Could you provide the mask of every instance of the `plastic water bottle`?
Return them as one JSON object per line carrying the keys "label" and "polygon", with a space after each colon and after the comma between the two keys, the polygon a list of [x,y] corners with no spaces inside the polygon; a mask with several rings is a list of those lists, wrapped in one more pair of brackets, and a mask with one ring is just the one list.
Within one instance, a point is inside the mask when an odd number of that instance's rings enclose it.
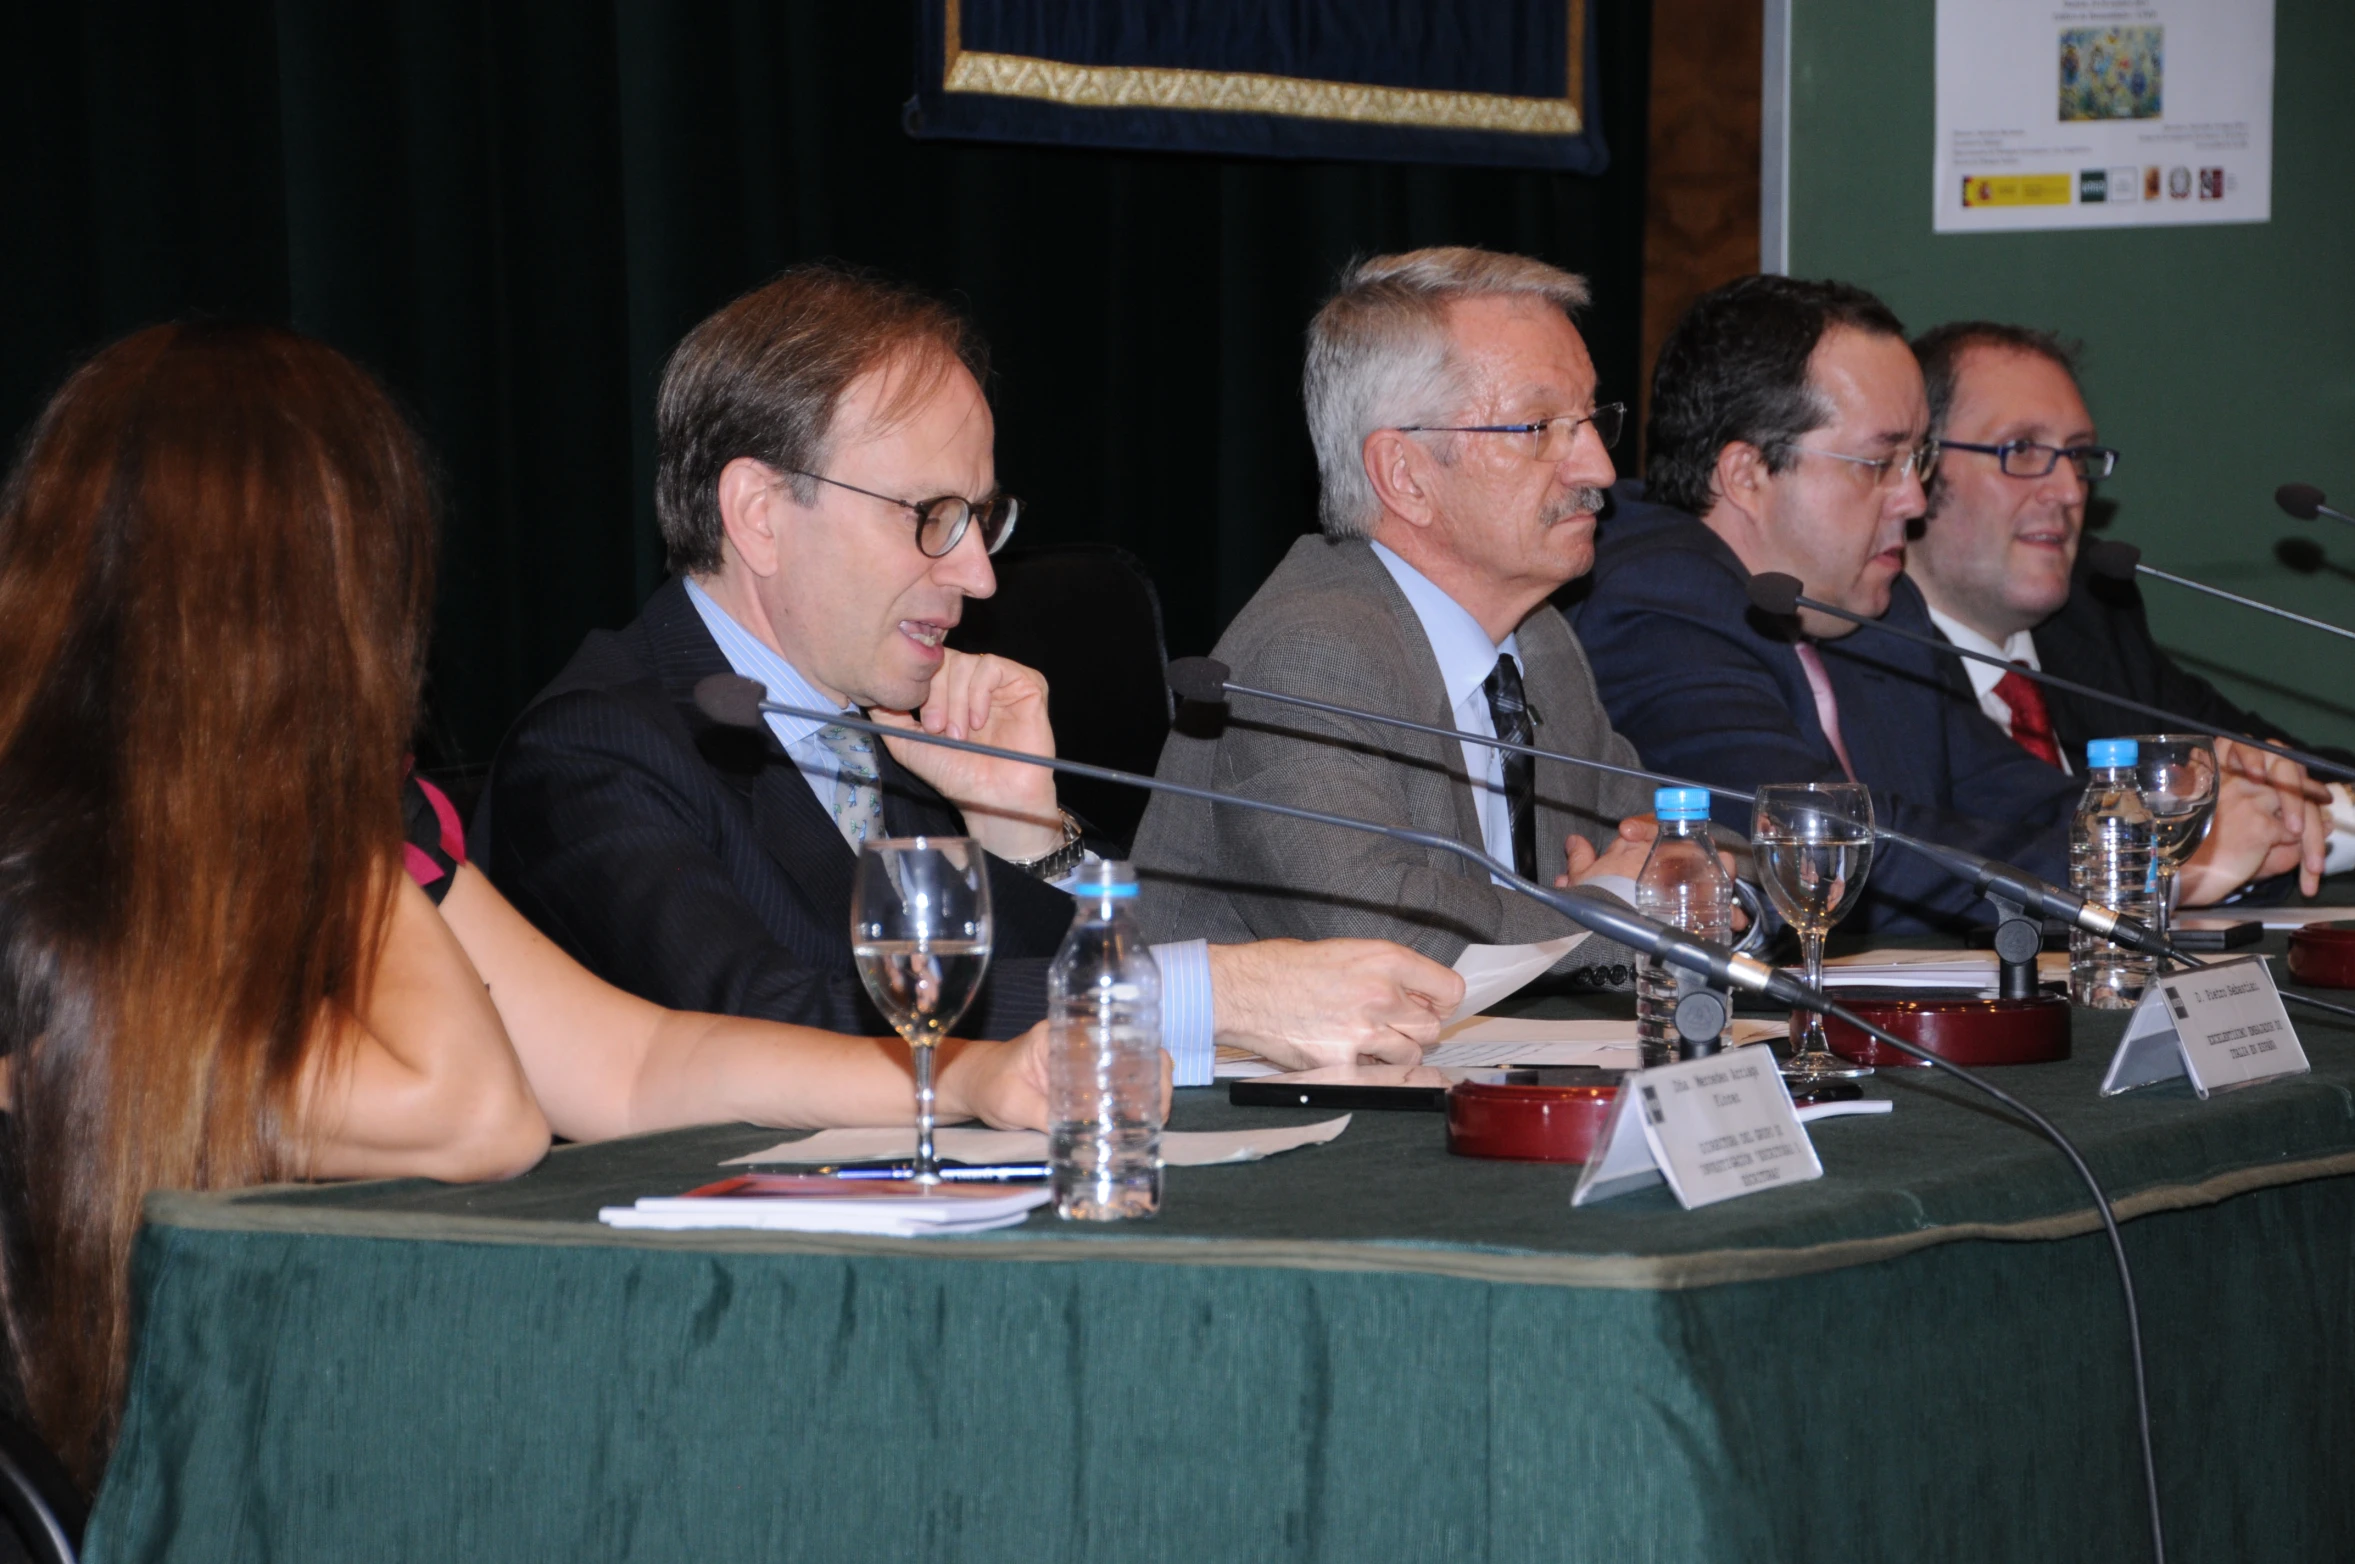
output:
{"label": "plastic water bottle", "polygon": [[[1734,887],[1723,865],[1709,827],[1709,791],[1702,788],[1662,787],[1654,794],[1659,833],[1637,877],[1635,904],[1639,912],[1698,937],[1723,943],[1730,938]],[[1680,1050],[1674,1015],[1680,996],[1699,984],[1699,978],[1647,956],[1642,959],[1637,980],[1637,1027],[1642,1063],[1646,1068],[1675,1061]]]}
{"label": "plastic water bottle", "polygon": [[[2087,745],[2088,782],[2076,813],[2071,834],[2071,886],[2079,895],[2141,920],[2151,916],[2155,823],[2137,787],[2138,744],[2132,739],[2094,740]],[[2132,1009],[2154,974],[2154,958],[2081,931],[2071,932],[2070,991],[2074,1003],[2099,1009]]]}
{"label": "plastic water bottle", "polygon": [[1078,869],[1073,885],[1078,913],[1049,970],[1049,1097],[1052,1186],[1057,1214],[1069,1220],[1116,1220],[1156,1215],[1161,1199],[1160,973],[1131,910],[1139,888],[1129,864],[1094,860]]}

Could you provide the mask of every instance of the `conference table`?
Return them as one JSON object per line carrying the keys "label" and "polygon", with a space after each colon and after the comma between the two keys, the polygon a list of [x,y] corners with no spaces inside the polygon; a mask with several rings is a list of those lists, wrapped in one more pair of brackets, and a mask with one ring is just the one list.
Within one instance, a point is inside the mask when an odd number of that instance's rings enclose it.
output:
{"label": "conference table", "polygon": [[[1687,1212],[1660,1186],[1573,1211],[1577,1167],[1451,1158],[1438,1114],[1360,1111],[1337,1139],[1248,1165],[1170,1169],[1158,1220],[1097,1228],[1034,1213],[1022,1227],[946,1240],[605,1228],[598,1208],[698,1186],[779,1132],[728,1125],[559,1149],[527,1176],[487,1188],[412,1180],[152,1198],[135,1265],[139,1344],[121,1440],[86,1542],[91,1560],[1160,1560],[2094,1560],[2150,1557],[2121,1292],[2087,1195],[2058,1153],[1995,1105],[1928,1071],[1884,1071],[1865,1085],[1895,1111],[1814,1125],[1824,1178]],[[2313,1073],[2200,1100],[2182,1080],[2103,1100],[2096,1089],[2123,1018],[2075,1011],[2071,1058],[1998,1073],[2078,1142],[2123,1219],[2141,1305],[2171,1558],[2187,1561],[2355,1558],[2355,1025],[2293,1010]],[[1233,1107],[1206,1088],[1178,1093],[1173,1128],[1307,1123],[1330,1113]],[[1552,1014],[1628,1014],[1623,997],[1545,1001]]]}

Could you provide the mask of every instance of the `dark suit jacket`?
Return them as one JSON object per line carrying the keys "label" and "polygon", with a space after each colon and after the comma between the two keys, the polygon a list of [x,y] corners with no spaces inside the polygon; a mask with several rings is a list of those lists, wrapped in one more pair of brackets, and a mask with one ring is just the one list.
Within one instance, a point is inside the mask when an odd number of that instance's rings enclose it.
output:
{"label": "dark suit jacket", "polygon": [[[2148,625],[2137,584],[2092,575],[2081,551],[2074,572],[2070,596],[2061,609],[2033,631],[2038,657],[2045,671],[2149,705],[2180,713],[2208,726],[2302,747],[2301,742],[2262,716],[2238,707],[2203,679],[2181,668],[2157,645]],[[2091,739],[2159,731],[2158,719],[2087,697],[2049,688],[2044,692],[2057,738],[2075,766],[2082,767],[2084,744]]]}
{"label": "dark suit jacket", "polygon": [[[1625,484],[1599,529],[1597,566],[1571,613],[1616,730],[1633,741],[1649,767],[1747,791],[1765,782],[1842,780],[1843,773],[1824,732],[1787,628],[1755,612],[1746,600],[1747,573],[1731,550],[1691,514],[1645,503]],[[1842,734],[1858,778],[1872,789],[1878,824],[2009,861],[2047,879],[2066,879],[2068,827],[2081,785],[2021,750],[1956,689],[1952,656],[1864,628],[1818,646],[1837,700]],[[1992,922],[1992,913],[1968,886],[1919,855],[1885,847],[1874,859],[1866,899],[1849,926],[1898,933]],[[1900,577],[1888,618],[1924,632],[1931,626],[1917,589]],[[1747,808],[1720,801],[1722,823],[1747,831]]]}
{"label": "dark suit jacket", "polygon": [[[475,819],[469,855],[528,918],[589,969],[626,990],[673,1008],[765,1018],[869,1035],[889,1033],[854,969],[848,933],[855,855],[772,733],[716,726],[695,707],[692,690],[703,676],[732,671],[676,578],[621,632],[594,632],[504,739]],[[1070,897],[995,859],[990,860],[995,944],[988,978],[959,1033],[1008,1037],[1044,1017],[1046,968],[1073,916]],[[963,834],[958,812],[879,749],[885,823],[892,834]]]}

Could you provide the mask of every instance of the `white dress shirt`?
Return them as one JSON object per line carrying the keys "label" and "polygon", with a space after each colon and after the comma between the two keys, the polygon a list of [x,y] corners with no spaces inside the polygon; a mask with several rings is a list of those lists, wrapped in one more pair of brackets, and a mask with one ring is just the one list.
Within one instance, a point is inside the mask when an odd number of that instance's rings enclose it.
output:
{"label": "white dress shirt", "polygon": [[[1161,1042],[1173,1061],[1175,1085],[1209,1085],[1215,1066],[1213,991],[1206,941],[1196,940],[1151,946],[1161,975]],[[822,710],[834,707],[784,657],[736,621],[693,580],[687,581],[687,595],[729,663],[738,674],[763,684],[772,703]],[[824,722],[771,713],[765,719],[822,806],[830,811],[841,764],[836,754],[814,737]],[[845,715],[858,716],[856,709],[846,709]]]}
{"label": "white dress shirt", "polygon": [[[2017,631],[1999,645],[1977,630],[1931,606],[1927,612],[1938,630],[1957,647],[2019,663],[2042,672],[2031,630]],[[2012,735],[2013,712],[1994,689],[2006,671],[1967,656],[1961,660],[1981,710],[2007,735]],[[2061,767],[2065,774],[2075,774],[2066,753],[2061,754]]]}

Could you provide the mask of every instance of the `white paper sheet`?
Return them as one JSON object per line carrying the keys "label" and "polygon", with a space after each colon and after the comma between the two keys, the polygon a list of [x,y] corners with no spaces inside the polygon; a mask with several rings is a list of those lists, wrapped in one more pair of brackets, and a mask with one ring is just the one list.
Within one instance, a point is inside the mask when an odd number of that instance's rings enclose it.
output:
{"label": "white paper sheet", "polygon": [[719,1229],[854,1233],[873,1236],[944,1236],[983,1231],[1018,1224],[1034,1209],[1052,1198],[1050,1190],[1042,1185],[971,1197],[896,1195],[885,1198],[794,1197],[786,1199],[645,1197],[632,1206],[603,1208],[600,1221],[616,1228],[677,1231]]}
{"label": "white paper sheet", "polygon": [[1937,0],[1933,226],[1936,233],[2268,221],[2270,213],[2275,25],[2273,0],[2135,0],[2130,4],[2095,4],[2082,0]]}
{"label": "white paper sheet", "polygon": [[[1635,1068],[1640,1063],[1633,1020],[1578,1020],[1474,1015],[1447,1026],[1422,1061],[1425,1066],[1443,1069],[1488,1069],[1509,1066]],[[1221,1059],[1214,1068],[1216,1080],[1256,1079],[1285,1073],[1280,1067],[1256,1057]],[[1785,1035],[1786,1023],[1739,1017],[1729,1027],[1729,1042],[1737,1046]]]}
{"label": "white paper sheet", "polygon": [[[1201,1166],[1254,1161],[1286,1151],[1335,1139],[1347,1128],[1349,1114],[1305,1126],[1230,1132],[1163,1131],[1161,1156],[1165,1166]],[[722,1167],[749,1164],[815,1166],[912,1157],[916,1140],[913,1128],[829,1129],[721,1163]],[[936,1131],[936,1152],[941,1158],[970,1164],[1040,1162],[1048,1157],[1047,1137],[1043,1132],[952,1128]]]}
{"label": "white paper sheet", "polygon": [[1476,1015],[1543,975],[1590,935],[1578,933],[1539,943],[1516,945],[1468,945],[1453,968],[1466,982],[1464,998],[1449,1019],[1451,1024]]}
{"label": "white paper sheet", "polygon": [[2355,907],[2285,906],[2256,908],[2220,907],[2206,910],[2201,914],[2179,914],[2177,921],[2183,925],[2196,926],[2194,919],[2204,916],[2226,921],[2259,921],[2266,930],[2295,929],[2311,924],[2355,920]]}

